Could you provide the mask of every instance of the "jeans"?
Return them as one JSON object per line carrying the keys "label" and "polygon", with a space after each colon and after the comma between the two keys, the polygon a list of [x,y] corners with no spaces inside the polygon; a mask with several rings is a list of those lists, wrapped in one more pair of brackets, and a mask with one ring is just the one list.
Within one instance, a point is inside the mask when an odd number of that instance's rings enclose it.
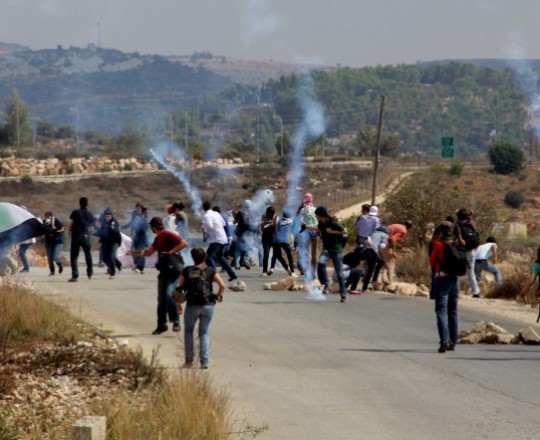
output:
{"label": "jeans", "polygon": [[244,233],[244,234],[236,238],[236,243],[234,259],[234,266],[238,268],[243,265],[247,262],[249,265],[249,261],[245,261],[247,257],[249,260],[249,250],[250,250],[248,233]]}
{"label": "jeans", "polygon": [[177,284],[181,274],[175,273],[169,273],[166,271],[160,271],[158,278],[158,294],[157,299],[158,303],[157,308],[157,321],[158,327],[163,326],[167,324],[167,316],[170,322],[176,323],[180,322],[178,311],[178,306],[172,297],[172,294]]}
{"label": "jeans", "polygon": [[475,250],[466,251],[467,260],[469,267],[467,270],[467,276],[472,295],[476,296],[480,294],[478,285],[475,274],[475,257],[474,259]]}
{"label": "jeans", "polygon": [[56,263],[59,269],[64,267],[60,256],[63,247],[63,243],[59,243],[51,244],[46,243],[45,246],[50,273],[53,274],[55,273],[54,263]]}
{"label": "jeans", "polygon": [[489,272],[495,276],[495,280],[497,284],[502,284],[502,277],[499,269],[487,260],[475,260],[474,266],[474,270],[475,276],[477,283],[480,283],[481,279],[481,271],[485,271]]}
{"label": "jeans", "polygon": [[328,276],[326,266],[329,260],[332,260],[334,266],[334,270],[340,287],[340,294],[342,298],[345,298],[347,295],[345,284],[345,280],[343,278],[343,264],[342,260],[343,256],[342,253],[335,252],[326,250],[323,250],[318,260],[317,269],[318,279],[321,285],[328,286]]}
{"label": "jeans", "polygon": [[90,278],[93,274],[93,265],[91,251],[91,246],[90,235],[83,234],[85,235],[72,236],[71,240],[70,253],[70,260],[72,272],[72,278],[79,278],[78,264],[78,260],[80,248],[82,247],[85,257],[86,264],[87,268],[87,274]]}
{"label": "jeans", "polygon": [[32,246],[32,243],[23,243],[19,245],[18,255],[23,265],[23,270],[27,271],[29,270],[29,266],[28,261],[26,257],[26,252],[28,248]]}
{"label": "jeans", "polygon": [[456,277],[436,277],[433,288],[435,296],[435,310],[437,321],[437,327],[441,344],[446,343],[454,346],[457,342],[458,332],[458,313],[457,309],[459,293],[459,279]]}
{"label": "jeans", "polygon": [[214,313],[214,305],[187,305],[184,315],[184,335],[185,357],[185,363],[191,363],[194,359],[194,339],[193,335],[195,326],[199,319],[199,333],[200,351],[199,356],[201,365],[208,365],[209,361],[209,350],[210,346],[209,329]]}
{"label": "jeans", "polygon": [[[145,250],[148,246],[148,241],[145,234],[136,235],[132,242],[132,250]],[[146,258],[141,256],[133,256],[133,262],[136,268],[142,271],[144,271]]]}
{"label": "jeans", "polygon": [[216,268],[216,258],[218,259],[221,265],[226,271],[230,279],[236,279],[237,277],[235,273],[231,267],[227,259],[224,255],[224,249],[227,244],[215,243],[210,243],[207,252],[206,264],[211,267]]}
{"label": "jeans", "polygon": [[306,280],[312,280],[314,277],[315,269],[317,265],[317,237],[311,230],[305,230],[297,235],[296,239],[298,251],[298,269],[306,274]]}

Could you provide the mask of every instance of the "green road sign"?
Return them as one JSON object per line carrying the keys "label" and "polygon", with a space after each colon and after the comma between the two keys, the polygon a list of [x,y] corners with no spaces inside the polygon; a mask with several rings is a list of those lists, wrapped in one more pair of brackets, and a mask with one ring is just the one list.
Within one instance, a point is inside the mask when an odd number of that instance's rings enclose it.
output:
{"label": "green road sign", "polygon": [[454,156],[454,138],[452,137],[444,137],[441,139],[442,151],[442,158],[453,158]]}

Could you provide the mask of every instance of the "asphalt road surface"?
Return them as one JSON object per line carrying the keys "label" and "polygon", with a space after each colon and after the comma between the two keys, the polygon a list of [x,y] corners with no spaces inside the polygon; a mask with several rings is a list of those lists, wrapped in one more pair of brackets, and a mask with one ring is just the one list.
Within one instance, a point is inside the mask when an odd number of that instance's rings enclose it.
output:
{"label": "asphalt road surface", "polygon": [[[255,427],[269,426],[257,439],[536,439],[540,438],[540,367],[540,348],[528,346],[459,345],[454,353],[437,354],[438,339],[432,302],[426,299],[402,297],[381,293],[350,297],[348,303],[340,304],[338,295],[330,295],[324,303],[307,300],[305,292],[264,292],[258,268],[242,269],[238,274],[247,284],[248,292],[225,292],[224,303],[218,304],[211,330],[211,347],[210,369],[199,374],[209,374],[230,391],[235,407],[235,418],[245,420]],[[124,270],[113,280],[109,280],[104,269],[97,269],[93,280],[87,280],[81,266],[81,277],[78,283],[68,283],[69,269],[60,276],[49,277],[46,268],[33,268],[24,277],[33,281],[41,291],[69,301],[76,313],[120,339],[128,339],[130,346],[140,345],[148,353],[159,345],[162,364],[174,369],[183,363],[182,339],[170,331],[159,336],[150,335],[156,325],[156,271],[149,268],[143,276]],[[475,322],[491,318],[470,311],[460,310],[460,328],[469,330]],[[524,324],[496,318],[495,322],[516,333]]]}

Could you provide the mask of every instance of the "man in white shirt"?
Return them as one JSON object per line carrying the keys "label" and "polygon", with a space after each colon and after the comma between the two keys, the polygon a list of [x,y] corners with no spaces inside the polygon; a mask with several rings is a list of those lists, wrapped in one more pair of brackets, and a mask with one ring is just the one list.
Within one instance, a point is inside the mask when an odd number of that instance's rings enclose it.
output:
{"label": "man in white shirt", "polygon": [[[495,277],[496,284],[502,284],[502,279],[501,274],[498,268],[493,265],[497,263],[497,248],[496,239],[493,237],[488,237],[485,244],[479,245],[475,252],[475,260],[474,271],[477,282],[479,283],[481,279],[481,272],[486,271],[492,273]],[[493,264],[489,261],[491,257]]]}
{"label": "man in white shirt", "polygon": [[237,277],[224,254],[224,249],[228,242],[227,236],[225,232],[225,222],[221,214],[211,209],[211,203],[207,201],[203,203],[203,209],[204,213],[202,221],[202,228],[208,237],[209,246],[207,250],[207,257],[206,264],[211,267],[216,268],[216,258],[218,259],[222,267],[226,271],[229,276],[229,281],[234,281]]}

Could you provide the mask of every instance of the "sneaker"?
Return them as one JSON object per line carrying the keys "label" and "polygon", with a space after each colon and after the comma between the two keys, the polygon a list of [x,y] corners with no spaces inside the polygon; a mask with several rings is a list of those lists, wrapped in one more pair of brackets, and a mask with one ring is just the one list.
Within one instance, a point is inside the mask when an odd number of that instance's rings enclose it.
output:
{"label": "sneaker", "polygon": [[134,268],[133,271],[134,272],[138,274],[142,272],[137,268]]}
{"label": "sneaker", "polygon": [[73,277],[69,279],[68,282],[77,282],[78,280],[78,278]]}
{"label": "sneaker", "polygon": [[323,295],[326,295],[330,293],[330,291],[328,285],[323,285],[322,292]]}
{"label": "sneaker", "polygon": [[58,273],[61,274],[62,274],[63,270],[63,265],[59,265],[58,268]]}
{"label": "sneaker", "polygon": [[231,282],[239,278],[237,276],[233,276],[229,278],[228,281]]}
{"label": "sneaker", "polygon": [[209,364],[205,364],[201,363],[200,365],[200,369],[207,369],[209,368],[208,365]]}
{"label": "sneaker", "polygon": [[110,275],[109,278],[110,280],[114,280],[115,278],[115,276],[114,275]]}
{"label": "sneaker", "polygon": [[159,325],[152,333],[152,335],[159,335],[169,330],[167,325]]}
{"label": "sneaker", "polygon": [[51,276],[55,276],[55,273],[54,272],[50,272],[48,276],[50,277]]}
{"label": "sneaker", "polygon": [[447,350],[448,351],[455,351],[455,345],[449,344],[448,343]]}
{"label": "sneaker", "polygon": [[181,328],[180,323],[176,322],[173,324],[172,331],[175,332],[180,332],[181,330]]}
{"label": "sneaker", "polygon": [[144,270],[140,270],[140,274],[143,275],[144,275]]}
{"label": "sneaker", "polygon": [[29,269],[27,268],[23,268],[23,269],[18,272],[21,273],[25,273],[29,272]]}
{"label": "sneaker", "polygon": [[264,272],[259,276],[262,278],[269,277],[270,275],[268,273]]}
{"label": "sneaker", "polygon": [[251,268],[250,264],[248,262],[244,262],[243,266],[247,269],[250,270]]}
{"label": "sneaker", "polygon": [[241,269],[240,266],[236,266],[235,269],[236,270],[240,270]]}
{"label": "sneaker", "polygon": [[347,300],[347,298],[345,297],[341,297],[340,303],[341,301],[341,303],[345,303]]}
{"label": "sneaker", "polygon": [[190,362],[186,361],[182,366],[182,368],[186,369],[190,369],[193,368],[193,362]]}
{"label": "sneaker", "polygon": [[473,293],[472,298],[480,298],[480,295],[478,294],[474,294]]}
{"label": "sneaker", "polygon": [[268,276],[271,276],[273,273],[274,272],[273,269],[270,269],[268,272]]}
{"label": "sneaker", "polygon": [[91,280],[92,279],[92,275],[88,275],[88,279]]}

